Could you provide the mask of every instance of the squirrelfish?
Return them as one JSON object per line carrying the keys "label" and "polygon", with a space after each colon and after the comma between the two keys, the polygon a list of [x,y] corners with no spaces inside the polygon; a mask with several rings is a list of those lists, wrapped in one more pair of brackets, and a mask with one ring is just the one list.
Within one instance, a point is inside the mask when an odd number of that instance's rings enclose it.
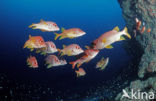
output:
{"label": "squirrelfish", "polygon": [[82,48],[77,44],[72,44],[67,46],[63,45],[63,49],[61,50],[57,49],[60,51],[62,57],[64,55],[70,56],[73,56],[78,55],[84,52]]}
{"label": "squirrelfish", "polygon": [[66,38],[70,38],[71,39],[82,36],[86,34],[85,32],[78,28],[65,29],[63,28],[61,29],[62,33],[58,34],[59,33],[53,33],[57,36],[55,36],[55,40],[57,40],[58,37],[60,37],[59,40]]}
{"label": "squirrelfish", "polygon": [[86,75],[86,73],[84,69],[82,68],[78,68],[80,69],[75,71],[77,76],[78,77]]}
{"label": "squirrelfish", "polygon": [[30,67],[34,68],[38,68],[38,63],[36,57],[32,56],[31,56],[27,58],[27,65]]}
{"label": "squirrelfish", "polygon": [[100,68],[100,70],[106,69],[104,68],[108,65],[109,59],[110,58],[106,58],[105,60],[104,56],[96,65],[96,68]]}
{"label": "squirrelfish", "polygon": [[37,49],[36,53],[40,53],[44,55],[49,54],[50,54],[54,53],[58,51],[55,44],[51,41],[47,41],[46,43],[45,41],[46,47],[38,49]]}
{"label": "squirrelfish", "polygon": [[95,56],[96,58],[96,56],[99,52],[99,50],[95,49],[88,49],[83,52],[85,53],[82,53],[81,57],[80,55],[80,58],[73,62],[70,62],[71,65],[72,63],[72,68],[74,69],[77,64],[78,69],[83,63],[88,62],[94,58]]}
{"label": "squirrelfish", "polygon": [[43,38],[40,36],[33,36],[29,35],[29,38],[25,43],[23,48],[26,48],[31,49],[32,52],[33,50],[38,48],[42,48],[46,47],[46,45]]}
{"label": "squirrelfish", "polygon": [[119,29],[120,28],[116,27],[114,29],[103,34],[97,39],[92,42],[93,48],[96,49],[110,48],[110,49],[114,47],[111,45],[111,44],[115,42],[125,40],[125,38],[121,35],[126,35],[127,37],[131,39],[131,37],[128,33],[127,31],[127,27],[123,28],[125,29],[121,31],[119,31]]}
{"label": "squirrelfish", "polygon": [[47,32],[59,31],[60,30],[56,23],[51,21],[45,21],[41,19],[40,23],[35,23],[29,26],[29,28],[36,29],[40,29],[42,31],[49,31]]}
{"label": "squirrelfish", "polygon": [[66,65],[67,64],[66,60],[61,59],[63,60],[59,60],[59,58],[57,56],[53,55],[48,55],[46,59],[45,59],[47,66],[47,68],[50,68],[56,66]]}

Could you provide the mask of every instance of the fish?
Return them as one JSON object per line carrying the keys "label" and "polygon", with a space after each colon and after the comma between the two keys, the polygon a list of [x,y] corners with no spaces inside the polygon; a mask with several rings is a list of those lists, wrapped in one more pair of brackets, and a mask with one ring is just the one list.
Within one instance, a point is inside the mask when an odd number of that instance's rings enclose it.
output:
{"label": "fish", "polygon": [[63,45],[63,49],[62,50],[58,49],[58,50],[62,57],[64,55],[70,56],[73,56],[78,55],[84,52],[84,50],[77,44],[71,44],[67,46],[65,45]]}
{"label": "fish", "polygon": [[46,47],[38,49],[36,49],[36,53],[40,53],[44,55],[48,54],[52,54],[58,52],[58,51],[54,42],[50,41],[47,41],[46,43],[45,41]]}
{"label": "fish", "polygon": [[148,28],[147,31],[149,34],[151,32],[151,28]]}
{"label": "fish", "polygon": [[139,19],[137,18],[135,18],[135,22],[138,23],[139,21]]}
{"label": "fish", "polygon": [[72,65],[72,69],[74,69],[77,64],[78,69],[83,63],[87,63],[97,56],[97,55],[99,52],[99,50],[95,49],[88,49],[84,51],[84,52],[76,61],[70,62],[68,63]]}
{"label": "fish", "polygon": [[142,35],[145,31],[146,27],[144,26],[143,26],[140,32]]}
{"label": "fish", "polygon": [[119,30],[118,26],[114,28],[114,29],[103,34],[98,38],[92,42],[90,47],[92,47],[94,49],[100,49],[98,50],[106,48],[108,49],[112,49],[114,47],[110,44],[113,44],[115,42],[125,40],[125,38],[121,35],[126,35],[127,37],[131,39],[131,37],[128,32],[127,29],[127,27],[124,28],[124,30],[120,31]]}
{"label": "fish", "polygon": [[97,62],[96,67],[96,68],[100,68],[100,70],[104,70],[107,65],[108,65],[109,59],[107,56],[106,60],[103,56],[99,62]]}
{"label": "fish", "polygon": [[62,59],[63,60],[59,60],[59,58],[55,55],[48,55],[45,60],[47,67],[48,68],[54,67],[57,66],[62,66],[67,64],[66,60]]}
{"label": "fish", "polygon": [[136,25],[136,30],[140,30],[140,27],[142,22],[140,21],[138,21]]}
{"label": "fish", "polygon": [[38,68],[38,64],[37,60],[35,56],[33,56],[29,55],[31,56],[27,58],[27,65],[30,67],[34,68]]}
{"label": "fish", "polygon": [[[57,40],[59,38],[60,41],[61,39],[68,38],[72,39],[78,37],[85,35],[87,33],[78,28],[64,29],[64,28],[61,28],[62,33],[59,34],[58,33],[54,33],[56,36],[55,36],[55,40]],[[59,38],[60,37],[60,38]]]}
{"label": "fish", "polygon": [[25,43],[23,47],[23,48],[27,48],[31,50],[32,51],[35,49],[39,48],[43,48],[47,46],[46,45],[43,38],[41,37],[43,36],[33,36],[29,35],[29,38]]}
{"label": "fish", "polygon": [[45,21],[41,19],[39,23],[34,23],[29,26],[29,28],[35,29],[39,29],[44,32],[46,31],[49,32],[59,31],[60,29],[55,22],[49,21]]}
{"label": "fish", "polygon": [[78,78],[79,77],[86,75],[86,73],[84,69],[82,68],[78,68],[80,69],[75,71]]}

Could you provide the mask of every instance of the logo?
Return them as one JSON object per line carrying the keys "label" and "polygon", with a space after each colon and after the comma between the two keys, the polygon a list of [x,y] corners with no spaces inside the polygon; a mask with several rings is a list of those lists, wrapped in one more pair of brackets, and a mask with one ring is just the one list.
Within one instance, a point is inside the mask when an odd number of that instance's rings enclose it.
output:
{"label": "logo", "polygon": [[144,99],[149,100],[155,99],[154,98],[154,92],[147,92],[149,93],[145,92],[141,92],[140,90],[134,91],[132,88],[130,93],[127,93],[127,91],[123,89],[123,94],[121,98],[121,99],[125,98],[132,99],[139,99],[146,100]]}

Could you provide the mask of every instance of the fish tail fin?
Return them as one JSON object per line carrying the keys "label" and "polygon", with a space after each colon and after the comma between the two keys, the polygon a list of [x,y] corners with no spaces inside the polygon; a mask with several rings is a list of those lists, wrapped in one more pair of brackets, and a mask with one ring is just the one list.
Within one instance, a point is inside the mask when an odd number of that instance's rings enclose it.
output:
{"label": "fish tail fin", "polygon": [[57,49],[59,53],[59,54],[57,55],[62,56],[64,55],[62,51],[60,50],[62,49]]}
{"label": "fish tail fin", "polygon": [[27,27],[32,28],[35,24],[33,22],[32,24]]}
{"label": "fish tail fin", "polygon": [[55,36],[55,40],[57,40],[57,38],[61,35],[57,33],[53,33],[57,36]]}
{"label": "fish tail fin", "polygon": [[130,39],[131,39],[131,37],[129,33],[128,34],[128,30],[126,26],[123,31],[126,36]]}
{"label": "fish tail fin", "polygon": [[26,41],[23,47],[24,48],[26,48],[28,45],[28,41]]}
{"label": "fish tail fin", "polygon": [[70,62],[68,63],[72,65],[72,69],[74,69],[76,65],[76,62]]}

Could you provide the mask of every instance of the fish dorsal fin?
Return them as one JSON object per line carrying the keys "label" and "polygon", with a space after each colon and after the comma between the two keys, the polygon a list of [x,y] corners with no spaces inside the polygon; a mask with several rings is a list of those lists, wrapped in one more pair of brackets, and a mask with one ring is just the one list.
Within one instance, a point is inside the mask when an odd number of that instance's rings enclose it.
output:
{"label": "fish dorsal fin", "polygon": [[31,38],[31,35],[29,35],[29,38]]}
{"label": "fish dorsal fin", "polygon": [[118,33],[120,30],[118,26],[117,25],[113,30],[117,31]]}
{"label": "fish dorsal fin", "polygon": [[62,27],[61,30],[62,32],[66,29]]}
{"label": "fish dorsal fin", "polygon": [[42,23],[46,24],[46,22],[42,19],[41,18],[40,23]]}
{"label": "fish dorsal fin", "polygon": [[44,20],[42,19],[41,18],[40,23],[44,23]]}
{"label": "fish dorsal fin", "polygon": [[63,45],[63,48],[67,47],[65,46],[67,45]]}

